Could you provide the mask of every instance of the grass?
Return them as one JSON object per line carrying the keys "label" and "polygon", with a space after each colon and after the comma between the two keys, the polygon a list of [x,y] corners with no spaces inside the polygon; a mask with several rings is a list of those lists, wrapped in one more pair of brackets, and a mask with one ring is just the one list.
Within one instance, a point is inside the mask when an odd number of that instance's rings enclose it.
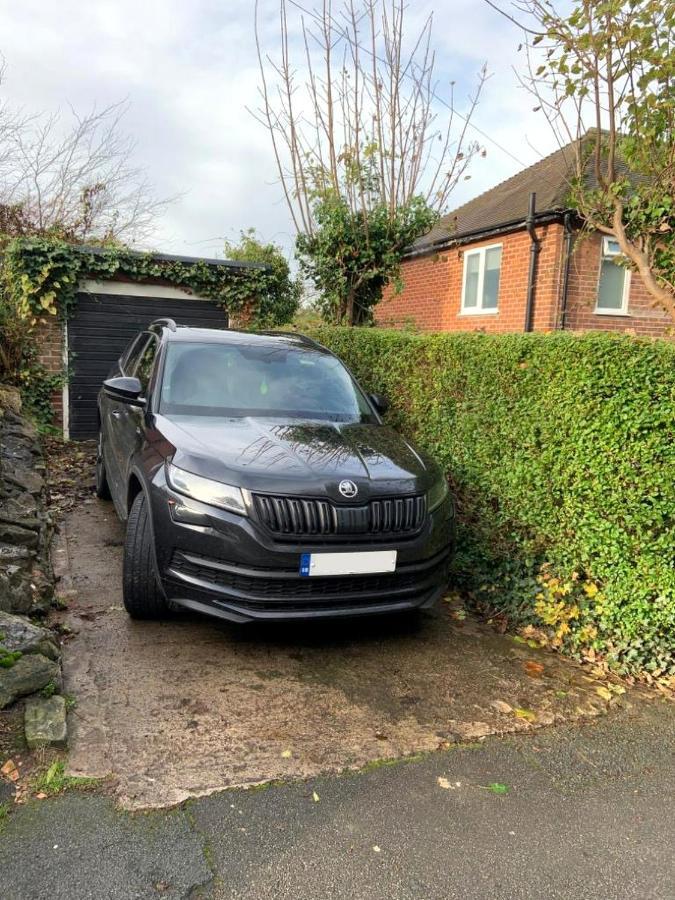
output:
{"label": "grass", "polygon": [[36,775],[33,781],[32,786],[35,793],[42,793],[51,796],[62,793],[66,790],[76,788],[80,789],[91,787],[97,783],[98,779],[89,777],[71,776],[65,774],[65,761],[57,760],[51,764],[47,770]]}

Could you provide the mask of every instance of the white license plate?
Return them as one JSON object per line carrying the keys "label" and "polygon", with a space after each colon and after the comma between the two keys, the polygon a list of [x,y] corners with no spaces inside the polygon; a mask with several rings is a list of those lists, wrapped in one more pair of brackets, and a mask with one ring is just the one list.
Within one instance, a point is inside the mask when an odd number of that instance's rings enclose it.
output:
{"label": "white license plate", "polygon": [[305,577],[320,576],[332,576],[394,572],[396,568],[397,550],[385,551],[352,552],[338,553],[305,553],[300,556],[300,575]]}

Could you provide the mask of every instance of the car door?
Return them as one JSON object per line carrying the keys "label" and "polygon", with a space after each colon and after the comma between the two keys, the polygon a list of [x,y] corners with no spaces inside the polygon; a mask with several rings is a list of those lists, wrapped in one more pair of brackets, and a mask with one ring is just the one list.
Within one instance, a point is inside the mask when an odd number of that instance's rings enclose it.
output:
{"label": "car door", "polygon": [[[108,395],[103,389],[99,397],[99,409],[101,433],[100,437],[101,445],[100,450],[102,454],[109,486],[116,506],[123,506],[126,488],[120,463],[118,424],[124,418],[125,404]],[[131,375],[136,367],[150,336],[146,331],[136,336],[109,374],[108,378],[120,375]]]}
{"label": "car door", "polygon": [[[122,490],[119,496],[123,499],[121,512],[126,516],[126,494],[131,466],[136,453],[140,450],[143,440],[143,422],[145,411],[142,407],[120,402],[114,427],[115,437],[112,448],[116,456],[116,462],[120,475]],[[135,376],[140,380],[142,387],[142,397],[147,398],[159,347],[159,342],[156,334],[146,333],[146,341],[141,352],[132,368],[124,373],[129,376]]]}

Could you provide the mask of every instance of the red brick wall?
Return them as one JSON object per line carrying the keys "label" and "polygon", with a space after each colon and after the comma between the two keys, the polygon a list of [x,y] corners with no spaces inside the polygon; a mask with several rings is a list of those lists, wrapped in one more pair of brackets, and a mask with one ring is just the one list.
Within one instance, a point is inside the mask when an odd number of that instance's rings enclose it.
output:
{"label": "red brick wall", "polygon": [[571,258],[568,294],[568,307],[565,326],[571,330],[604,330],[623,331],[639,335],[656,336],[666,336],[673,331],[673,323],[664,311],[655,307],[638,273],[632,271],[628,304],[628,315],[607,315],[594,313],[600,274],[602,236],[598,234],[577,237]]}
{"label": "red brick wall", "polygon": [[[398,296],[390,286],[376,312],[377,323],[400,326],[409,322],[424,330],[507,332],[524,331],[530,245],[530,238],[525,230],[453,248],[437,255],[430,254],[412,259],[403,263],[404,290]],[[502,244],[502,256],[497,313],[469,314],[461,312],[464,254],[467,249]],[[559,303],[563,227],[555,224],[536,229],[541,242],[534,310],[534,330],[549,330],[554,327]]]}
{"label": "red brick wall", "polygon": [[[39,323],[35,332],[35,341],[38,352],[38,361],[43,364],[49,372],[58,373],[63,373],[64,367],[64,338],[63,327],[56,317],[51,316]],[[52,399],[55,413],[54,419],[57,426],[63,427],[63,403],[62,388],[54,392]]]}
{"label": "red brick wall", "polygon": [[[376,322],[384,326],[401,327],[410,324],[424,330],[506,332],[524,331],[530,247],[530,239],[525,229],[517,232],[406,260],[402,266],[403,291],[398,295],[390,285],[376,311]],[[577,240],[570,266],[566,327],[571,330],[619,330],[637,334],[661,336],[673,331],[669,317],[653,307],[637,272],[632,274],[628,316],[598,315],[594,312],[600,271],[600,235]],[[560,327],[564,249],[564,233],[562,225],[556,223],[536,229],[541,242],[535,292],[533,327],[535,331],[547,331]],[[503,245],[497,314],[467,314],[461,312],[464,254],[468,250],[496,244]]]}

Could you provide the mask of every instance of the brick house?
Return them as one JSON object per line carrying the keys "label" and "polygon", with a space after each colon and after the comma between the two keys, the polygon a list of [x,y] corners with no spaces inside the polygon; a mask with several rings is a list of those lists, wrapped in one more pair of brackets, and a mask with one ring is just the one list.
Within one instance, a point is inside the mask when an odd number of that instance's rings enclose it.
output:
{"label": "brick house", "polygon": [[618,243],[610,237],[583,232],[583,223],[566,205],[573,155],[570,144],[446,215],[434,229],[411,246],[402,263],[403,290],[398,295],[390,285],[375,313],[379,325],[399,327],[409,323],[423,330],[506,332],[601,329],[627,332],[639,335],[666,336],[673,332],[673,322],[650,298],[638,274],[618,264]]}

